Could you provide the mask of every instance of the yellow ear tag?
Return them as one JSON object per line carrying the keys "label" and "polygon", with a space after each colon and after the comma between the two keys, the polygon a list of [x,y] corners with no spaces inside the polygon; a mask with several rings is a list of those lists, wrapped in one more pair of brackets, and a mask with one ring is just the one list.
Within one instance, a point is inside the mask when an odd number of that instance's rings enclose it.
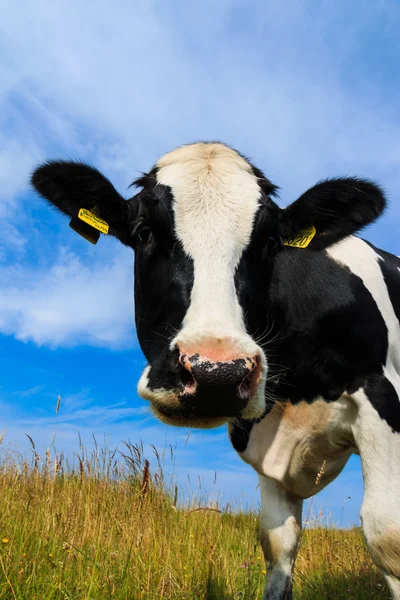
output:
{"label": "yellow ear tag", "polygon": [[92,212],[86,209],[81,208],[78,214],[78,218],[90,225],[104,234],[108,234],[109,230],[109,226],[107,222],[101,219],[96,215]]}
{"label": "yellow ear tag", "polygon": [[283,241],[284,245],[293,247],[302,248],[306,248],[310,243],[316,234],[316,230],[314,226],[312,226],[300,232],[300,233]]}

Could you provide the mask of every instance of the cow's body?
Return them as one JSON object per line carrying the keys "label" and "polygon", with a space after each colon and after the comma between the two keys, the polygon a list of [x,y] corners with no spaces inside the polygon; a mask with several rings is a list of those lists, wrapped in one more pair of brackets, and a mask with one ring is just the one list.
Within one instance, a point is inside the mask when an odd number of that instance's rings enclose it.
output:
{"label": "cow's body", "polygon": [[[264,600],[282,600],[291,597],[293,567],[300,536],[302,501],[324,487],[340,473],[352,453],[360,453],[365,487],[362,515],[363,529],[373,560],[383,570],[395,599],[400,600],[400,259],[377,249],[352,234],[381,214],[385,202],[381,191],[373,183],[357,179],[330,180],[314,187],[283,211],[271,200],[276,188],[241,155],[221,144],[194,144],[165,155],[139,184],[144,190],[126,203],[97,171],[74,163],[48,163],[34,174],[33,185],[62,211],[75,218],[79,208],[93,209],[110,224],[110,232],[135,250],[136,321],[139,341],[149,363],[138,385],[141,395],[151,401],[154,413],[168,424],[208,427],[227,422],[233,447],[259,474],[262,500],[261,539],[268,569]],[[288,247],[293,239],[315,226],[308,247]]]}
{"label": "cow's body", "polygon": [[[266,598],[284,598],[290,590],[293,564],[296,555],[301,528],[300,518],[303,499],[314,495],[338,476],[351,454],[361,454],[365,487],[365,496],[361,513],[364,531],[369,548],[376,563],[384,572],[395,598],[400,597],[400,329],[400,258],[378,250],[359,238],[349,237],[326,252],[349,277],[356,276],[362,284],[361,294],[371,301],[381,318],[371,315],[371,327],[377,330],[374,337],[368,331],[364,332],[367,349],[382,339],[384,354],[382,377],[378,381],[376,376],[365,386],[347,391],[333,402],[331,397],[320,397],[310,403],[299,399],[307,394],[299,384],[289,397],[278,394],[280,400],[273,402],[271,411],[262,419],[251,425],[241,422],[229,426],[231,441],[241,457],[259,473],[262,503],[261,538],[271,572]],[[278,376],[277,389],[287,393],[286,385],[279,386],[279,377],[286,378],[284,369]],[[363,299],[359,298],[359,306],[362,313]]]}

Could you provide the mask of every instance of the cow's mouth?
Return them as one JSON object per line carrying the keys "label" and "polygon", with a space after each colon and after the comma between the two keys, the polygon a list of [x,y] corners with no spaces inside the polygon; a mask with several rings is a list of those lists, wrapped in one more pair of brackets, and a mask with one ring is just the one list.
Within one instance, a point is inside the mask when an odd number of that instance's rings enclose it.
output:
{"label": "cow's mouth", "polygon": [[181,427],[185,427],[205,429],[215,428],[223,425],[231,419],[225,416],[205,416],[192,413],[193,414],[188,414],[178,409],[174,409],[157,406],[155,403],[152,403],[152,411],[157,418],[166,424]]}
{"label": "cow's mouth", "polygon": [[225,403],[221,403],[218,395],[214,396],[214,401],[208,398],[203,409],[199,408],[200,394],[185,394],[182,389],[177,390],[145,389],[139,385],[139,392],[142,397],[150,401],[153,414],[160,420],[166,424],[183,427],[200,428],[204,429],[218,427],[237,418],[248,419],[260,418],[265,408],[262,390],[258,390],[256,394],[249,397],[247,394],[233,394],[229,397],[224,394]]}
{"label": "cow's mouth", "polygon": [[222,424],[238,416],[246,408],[249,397],[245,394],[241,394],[232,385],[232,390],[224,386],[215,386],[213,390],[203,391],[199,386],[192,394],[191,387],[185,386],[183,390],[175,393],[174,401],[167,404],[156,399],[152,399],[153,410],[157,416],[163,420],[189,426],[196,426],[195,423],[199,423],[203,427],[214,427]]}

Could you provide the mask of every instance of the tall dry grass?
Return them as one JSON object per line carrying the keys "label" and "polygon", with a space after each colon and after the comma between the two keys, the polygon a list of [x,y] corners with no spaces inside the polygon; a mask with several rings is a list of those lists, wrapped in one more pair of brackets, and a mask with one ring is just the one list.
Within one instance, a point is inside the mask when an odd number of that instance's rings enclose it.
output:
{"label": "tall dry grass", "polygon": [[[122,454],[96,446],[89,452],[80,444],[73,463],[68,464],[53,448],[40,457],[31,439],[32,460],[28,462],[16,452],[2,451],[0,466],[0,599],[48,600],[131,599],[216,600],[252,600],[262,597],[265,568],[260,546],[257,539],[258,515],[255,511],[244,513],[197,505],[178,506],[178,489],[167,490],[163,478],[160,457],[155,449],[156,467],[152,472],[140,446],[126,443]],[[358,529],[349,531],[316,528],[305,531],[296,568],[295,598],[305,600],[390,598],[385,586],[371,562]]]}

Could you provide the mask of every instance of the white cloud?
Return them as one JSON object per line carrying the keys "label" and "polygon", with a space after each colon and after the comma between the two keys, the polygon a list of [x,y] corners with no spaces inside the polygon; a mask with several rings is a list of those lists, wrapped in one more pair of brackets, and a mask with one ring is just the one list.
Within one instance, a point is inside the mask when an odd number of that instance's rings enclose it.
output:
{"label": "white cloud", "polygon": [[[13,3],[5,13],[5,59],[8,69],[18,74],[13,87],[8,83],[8,91],[23,93],[32,113],[45,126],[30,134],[42,145],[57,136],[60,150],[73,153],[87,153],[129,182],[137,170],[148,169],[159,154],[177,144],[197,138],[221,137],[251,155],[282,185],[297,189],[337,165],[344,169],[386,170],[396,161],[400,149],[399,128],[394,125],[389,103],[366,81],[362,86],[354,73],[355,90],[342,82],[353,56],[363,48],[363,30],[385,12],[392,20],[391,32],[399,18],[399,11],[390,0],[368,10],[349,11],[342,2],[340,10],[349,17],[338,24],[338,9],[321,12],[315,10],[312,3],[281,2],[256,3],[243,16],[243,22],[229,25],[243,7],[241,2],[214,2],[192,3],[190,9],[171,10],[169,4],[120,2],[110,12],[108,3],[101,0],[95,6],[72,0],[52,6],[42,1],[32,6],[22,1],[23,10],[17,11]],[[340,29],[340,40],[329,38],[329,26]]]}
{"label": "white cloud", "polygon": [[38,147],[32,140],[21,137],[20,139],[8,139],[6,135],[0,135],[0,219],[10,215],[17,197],[20,193],[26,189],[28,175],[37,161],[40,155]]}
{"label": "white cloud", "polygon": [[34,268],[22,265],[0,267],[0,332],[8,334],[14,334],[17,339],[24,341],[32,340],[40,345],[73,345],[81,343],[110,346],[124,346],[135,343],[133,335],[133,290],[132,257],[128,258],[122,251],[105,264],[97,263],[86,265],[74,254],[66,249],[61,249],[59,256],[50,268]]}
{"label": "white cloud", "polygon": [[22,254],[24,253],[27,241],[15,225],[5,219],[0,222],[0,263],[5,262],[10,254],[11,253],[14,260]]}

